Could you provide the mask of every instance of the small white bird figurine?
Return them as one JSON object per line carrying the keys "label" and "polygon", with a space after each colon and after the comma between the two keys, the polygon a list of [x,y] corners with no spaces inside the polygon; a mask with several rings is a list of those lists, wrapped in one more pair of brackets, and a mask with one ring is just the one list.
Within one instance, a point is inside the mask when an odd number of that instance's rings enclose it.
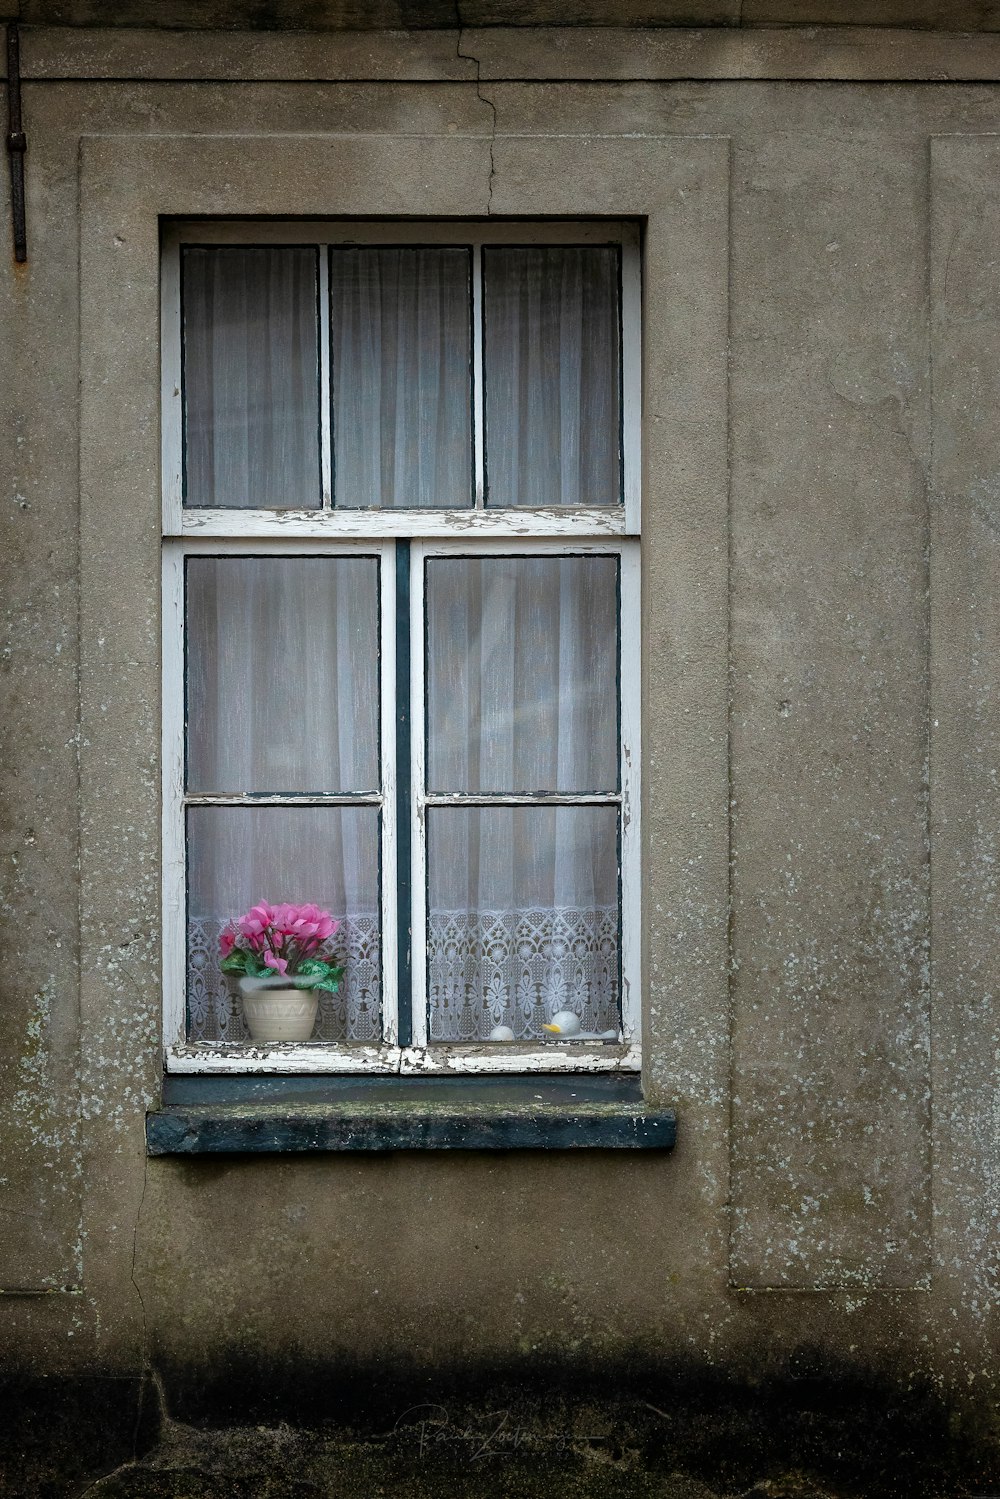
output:
{"label": "small white bird figurine", "polygon": [[513,1030],[508,1026],[501,1024],[494,1026],[489,1035],[490,1042],[513,1042],[515,1038]]}
{"label": "small white bird figurine", "polygon": [[612,1029],[602,1032],[586,1032],[582,1030],[581,1020],[575,1012],[565,1010],[555,1013],[550,1022],[543,1024],[543,1030],[561,1039],[613,1041],[618,1040],[618,1033]]}
{"label": "small white bird figurine", "polygon": [[543,1029],[549,1033],[567,1038],[578,1036],[582,1031],[581,1021],[577,1013],[567,1010],[562,1010],[554,1015],[551,1021],[543,1025]]}

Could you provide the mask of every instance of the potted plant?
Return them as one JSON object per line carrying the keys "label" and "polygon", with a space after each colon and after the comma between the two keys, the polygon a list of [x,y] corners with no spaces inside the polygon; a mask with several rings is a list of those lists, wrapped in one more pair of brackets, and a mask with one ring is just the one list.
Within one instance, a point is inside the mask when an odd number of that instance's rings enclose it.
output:
{"label": "potted plant", "polygon": [[252,1040],[263,1042],[307,1041],[316,1023],[320,989],[335,993],[345,970],[332,953],[330,943],[340,924],[314,904],[270,904],[262,901],[245,914],[227,924],[220,937],[221,972],[238,978],[245,1016]]}

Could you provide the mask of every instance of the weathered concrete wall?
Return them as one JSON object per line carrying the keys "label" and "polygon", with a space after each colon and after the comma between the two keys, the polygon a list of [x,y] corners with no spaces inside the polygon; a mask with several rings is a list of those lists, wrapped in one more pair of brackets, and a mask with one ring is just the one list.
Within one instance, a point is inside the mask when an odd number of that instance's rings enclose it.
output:
{"label": "weathered concrete wall", "polygon": [[[491,81],[468,43],[443,50],[441,36],[407,41],[408,82],[351,39],[351,81],[312,81],[302,38],[289,42],[288,81],[160,82],[149,42],[139,79],[74,81],[53,33],[24,33],[30,265],[0,270],[5,606],[12,620],[5,727],[4,968],[0,1290],[54,1294],[0,1299],[0,1338],[12,1362],[42,1371],[163,1372],[174,1406],[256,1364],[349,1370],[648,1365],[745,1375],[825,1367],[937,1383],[962,1410],[988,1414],[996,1401],[997,1017],[993,994],[996,763],[997,215],[994,192],[1000,85],[516,80],[525,39],[490,37]],[[142,1117],[158,1090],[158,454],[157,213],[368,213],[437,214],[631,213],[646,218],[646,750],[647,1089],[680,1112],[675,1156],[146,1161]]]}
{"label": "weathered concrete wall", "polygon": [[931,1250],[928,987],[927,736],[927,513],[926,148],[888,135],[872,149],[886,103],[879,98],[862,136],[848,131],[833,151],[829,134],[808,130],[796,102],[781,134],[736,145],[738,247],[733,244],[733,575],[732,722],[734,1111],[733,1276],[740,1285],[925,1285]]}
{"label": "weathered concrete wall", "polygon": [[[3,955],[3,1036],[0,1046],[0,1126],[4,1140],[0,1213],[0,1287],[29,1296],[78,1287],[80,1276],[80,1189],[77,968],[78,880],[77,666],[78,636],[77,412],[67,376],[76,360],[77,293],[73,246],[65,238],[47,264],[14,270],[6,253],[0,301],[0,460],[3,476],[0,546],[3,554],[0,745],[0,869],[0,939]],[[38,355],[46,347],[60,350],[60,361]]]}

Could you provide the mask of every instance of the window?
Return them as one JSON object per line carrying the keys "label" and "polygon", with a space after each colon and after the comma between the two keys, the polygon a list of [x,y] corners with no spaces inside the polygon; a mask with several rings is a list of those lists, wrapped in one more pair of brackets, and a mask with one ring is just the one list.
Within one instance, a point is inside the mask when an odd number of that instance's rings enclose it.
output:
{"label": "window", "polygon": [[[190,223],[170,225],[163,242],[164,673],[164,979],[167,1068],[178,1072],[405,1072],[635,1070],[639,1064],[638,537],[639,473],[639,257],[637,228],[624,223]],[[315,902],[335,915],[343,982],[324,998],[309,1042],[252,1045],[235,988],[217,966],[223,926],[259,900]],[[557,1035],[543,1028],[561,1011],[577,1016],[579,1034]]]}

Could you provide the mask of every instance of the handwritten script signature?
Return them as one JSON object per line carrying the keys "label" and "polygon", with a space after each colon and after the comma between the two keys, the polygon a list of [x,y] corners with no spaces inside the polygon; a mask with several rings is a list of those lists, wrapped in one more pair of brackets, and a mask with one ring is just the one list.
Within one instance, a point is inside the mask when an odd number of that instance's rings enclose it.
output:
{"label": "handwritten script signature", "polygon": [[[474,1424],[455,1422],[446,1407],[435,1404],[422,1404],[406,1408],[395,1421],[394,1431],[400,1432],[412,1429],[418,1445],[418,1456],[424,1458],[436,1450],[451,1447],[465,1447],[471,1462],[489,1457],[510,1457],[523,1447],[538,1440],[538,1433],[514,1421],[508,1410],[485,1412]],[[561,1452],[569,1449],[570,1439],[561,1433],[544,1438],[546,1451]]]}

